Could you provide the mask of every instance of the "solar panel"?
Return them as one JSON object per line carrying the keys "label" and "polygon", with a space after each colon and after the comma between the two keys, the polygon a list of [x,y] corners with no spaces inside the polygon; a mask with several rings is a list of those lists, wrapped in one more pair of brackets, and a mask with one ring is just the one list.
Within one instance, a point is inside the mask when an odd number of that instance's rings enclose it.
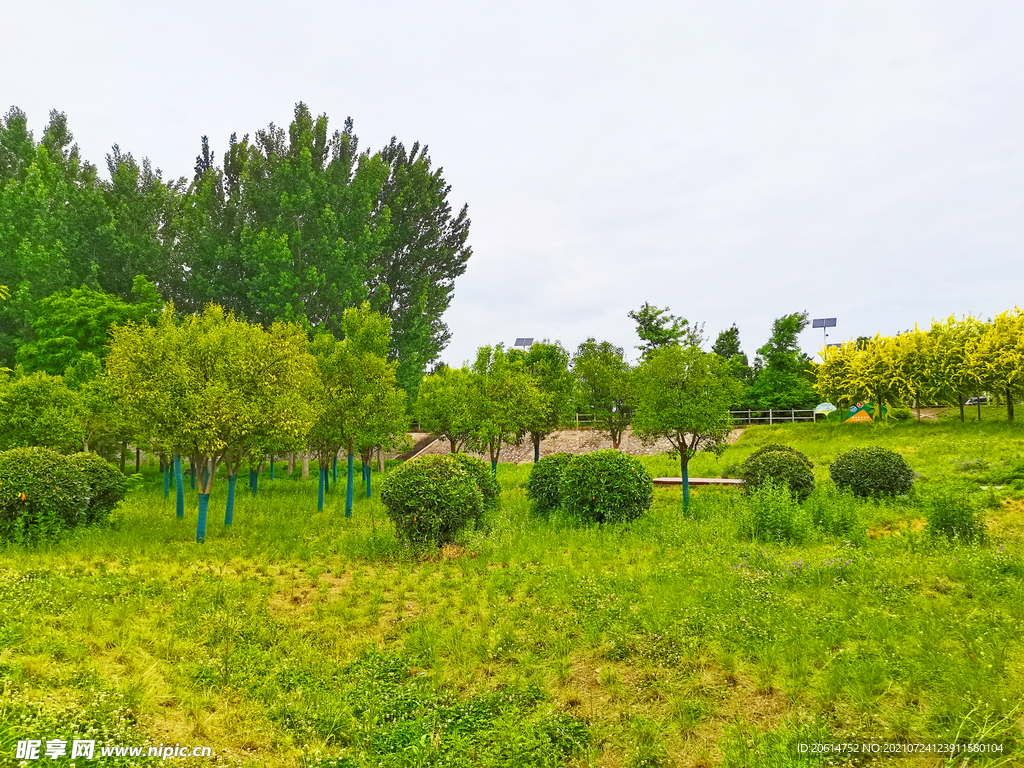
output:
{"label": "solar panel", "polygon": [[531,336],[530,338],[524,337],[517,337],[513,347],[529,347],[533,342],[534,340]]}
{"label": "solar panel", "polygon": [[836,327],[837,323],[837,318],[821,318],[821,319],[812,319],[812,328],[821,328]]}

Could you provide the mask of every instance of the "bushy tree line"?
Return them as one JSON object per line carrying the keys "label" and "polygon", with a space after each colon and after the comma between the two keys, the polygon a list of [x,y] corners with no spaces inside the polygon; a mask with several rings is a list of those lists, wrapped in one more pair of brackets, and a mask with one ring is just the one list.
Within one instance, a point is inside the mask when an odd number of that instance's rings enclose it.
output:
{"label": "bushy tree line", "polygon": [[988,323],[969,316],[958,320],[955,316],[933,323],[928,331],[915,330],[896,336],[857,340],[823,350],[823,361],[817,368],[817,388],[823,397],[843,406],[866,400],[886,404],[944,403],[959,406],[962,420],[964,399],[985,392],[991,393],[1006,405],[1009,420],[1014,420],[1014,403],[1024,392],[1024,312],[1019,307],[1002,313]]}
{"label": "bushy tree line", "polygon": [[[251,137],[232,135],[220,161],[204,136],[192,179],[165,180],[158,169],[115,146],[106,159],[107,178],[80,156],[64,114],[54,111],[38,142],[29,129],[26,113],[14,107],[0,120],[0,283],[11,295],[0,304],[0,366],[18,363],[59,375],[74,355],[67,317],[84,309],[107,322],[88,329],[77,351],[99,354],[110,322],[124,322],[133,311],[152,311],[169,299],[183,312],[200,313],[213,301],[241,318],[268,328],[276,321],[296,322],[340,335],[343,310],[366,303],[392,322],[388,359],[398,362],[397,377],[413,393],[426,368],[446,345],[451,334],[441,318],[470,256],[467,208],[454,212],[448,200],[449,186],[419,142],[409,148],[395,139],[378,152],[361,151],[350,119],[339,131],[329,132],[327,116],[316,117],[300,102],[287,130],[272,125]],[[138,274],[149,276],[151,293],[139,294]]]}

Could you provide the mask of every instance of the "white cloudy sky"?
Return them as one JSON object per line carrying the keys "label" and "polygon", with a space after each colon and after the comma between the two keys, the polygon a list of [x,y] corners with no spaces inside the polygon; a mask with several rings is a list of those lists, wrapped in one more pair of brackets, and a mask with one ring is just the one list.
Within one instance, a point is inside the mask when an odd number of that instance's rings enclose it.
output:
{"label": "white cloudy sky", "polygon": [[[830,341],[897,331],[957,312],[990,316],[1024,302],[1024,3],[1006,1],[716,2],[408,2],[176,2],[157,5],[120,0],[52,1],[41,7],[26,2],[5,9],[0,35],[0,99],[25,110],[38,136],[52,107],[65,112],[84,156],[101,166],[111,144],[153,161],[169,178],[190,174],[202,134],[222,153],[231,132],[252,133],[272,121],[286,126],[298,100],[339,126],[350,115],[364,148],[381,147],[390,137],[426,143],[451,185],[453,207],[469,203],[473,255],[447,316],[454,340],[442,357],[455,365],[473,356],[476,346],[528,336],[561,340],[571,350],[589,335],[631,348],[639,342],[627,312],[647,301],[705,325],[709,338],[735,322],[749,356],[767,339],[773,318],[796,311],[839,318]],[[801,341],[811,355],[821,346],[821,331],[806,331]]]}

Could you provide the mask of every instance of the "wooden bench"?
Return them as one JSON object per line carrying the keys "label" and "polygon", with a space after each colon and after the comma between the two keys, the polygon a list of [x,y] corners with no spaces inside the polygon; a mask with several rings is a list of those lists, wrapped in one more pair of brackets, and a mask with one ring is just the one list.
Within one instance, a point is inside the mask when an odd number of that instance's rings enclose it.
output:
{"label": "wooden bench", "polygon": [[[744,483],[741,479],[729,478],[689,478],[688,481],[689,486],[708,486],[712,485],[735,486],[740,486]],[[652,479],[655,485],[682,485],[682,477],[661,477]]]}

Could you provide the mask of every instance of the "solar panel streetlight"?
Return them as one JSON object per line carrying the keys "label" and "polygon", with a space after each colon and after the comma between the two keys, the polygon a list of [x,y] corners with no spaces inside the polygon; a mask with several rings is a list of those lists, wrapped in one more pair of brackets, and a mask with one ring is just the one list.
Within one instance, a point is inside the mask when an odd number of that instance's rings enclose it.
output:
{"label": "solar panel streetlight", "polygon": [[831,346],[827,342],[828,335],[826,329],[832,327],[836,327],[837,323],[837,319],[835,318],[812,319],[812,328],[822,328],[826,347]]}

